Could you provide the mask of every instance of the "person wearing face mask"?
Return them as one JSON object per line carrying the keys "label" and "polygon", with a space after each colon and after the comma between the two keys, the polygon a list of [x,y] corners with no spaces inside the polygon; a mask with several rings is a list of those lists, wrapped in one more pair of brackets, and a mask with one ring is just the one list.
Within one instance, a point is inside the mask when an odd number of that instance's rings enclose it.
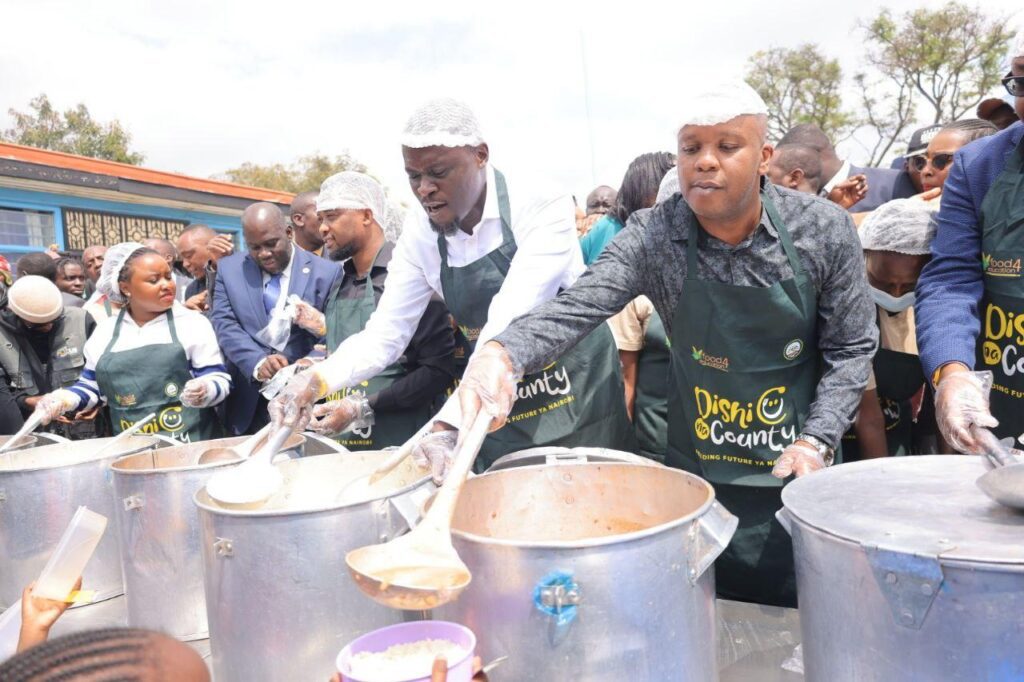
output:
{"label": "person wearing face mask", "polygon": [[864,394],[856,423],[842,440],[845,461],[892,455],[906,455],[921,450],[936,452],[934,416],[928,405],[920,412],[925,382],[916,344],[913,306],[915,297],[914,289],[921,271],[930,258],[930,244],[935,234],[937,203],[912,198],[889,201],[869,214],[859,228],[870,292],[876,305],[879,334],[879,348],[873,360],[873,372]]}
{"label": "person wearing face mask", "polygon": [[[918,344],[927,379],[936,387],[936,418],[944,438],[956,451],[979,454],[982,448],[973,432],[976,427],[992,428],[1000,438],[1021,436],[1024,408],[1024,339],[1014,322],[1024,316],[1024,228],[1024,123],[1018,122],[995,134],[957,150],[943,187],[936,237],[932,244],[932,259],[922,272],[917,288],[916,315]],[[1008,94],[1013,95],[1017,113],[1024,116],[1024,35],[1021,31],[1010,54],[1010,72],[1001,80]]]}
{"label": "person wearing face mask", "polygon": [[96,290],[122,306],[118,313],[99,324],[84,346],[85,364],[77,383],[42,396],[34,407],[45,425],[65,413],[90,409],[104,401],[109,405],[114,434],[121,432],[149,413],[158,415],[142,432],[164,435],[185,443],[220,437],[220,430],[212,406],[224,400],[232,386],[212,327],[207,318],[175,301],[175,286],[170,267],[160,253],[132,241],[112,246],[106,254]]}
{"label": "person wearing face mask", "polygon": [[[410,211],[390,262],[384,291],[370,319],[360,332],[347,337],[327,360],[294,377],[269,406],[275,424],[304,424],[309,418],[312,404],[330,392],[356,386],[396,362],[409,344],[430,301],[439,295],[458,324],[461,355],[456,354],[456,369],[460,374],[468,358],[515,319],[573,284],[585,269],[576,235],[573,201],[568,194],[532,203],[493,166],[475,115],[465,104],[448,98],[429,102],[413,113],[402,136],[402,152],[410,186],[422,207]],[[511,427],[486,439],[475,464],[480,472],[504,454],[539,446],[596,446],[632,451],[635,442],[625,408],[623,379],[611,331],[603,325],[573,349],[551,355],[537,371],[523,380]],[[440,409],[430,435],[421,440],[414,455],[440,479],[451,464],[460,418],[457,394]]]}

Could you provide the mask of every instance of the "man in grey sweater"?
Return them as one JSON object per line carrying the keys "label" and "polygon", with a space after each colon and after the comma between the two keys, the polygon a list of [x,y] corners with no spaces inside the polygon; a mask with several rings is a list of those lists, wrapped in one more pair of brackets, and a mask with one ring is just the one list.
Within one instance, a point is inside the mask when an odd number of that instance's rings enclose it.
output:
{"label": "man in grey sweater", "polygon": [[649,210],[637,211],[596,262],[571,288],[517,320],[473,357],[460,389],[463,429],[472,423],[481,409],[493,416],[492,429],[500,428],[515,397],[515,380],[556,358],[637,295],[647,295],[664,322],[672,351],[667,463],[701,475],[715,485],[717,498],[741,520],[735,537],[717,564],[719,594],[729,598],[788,606],[796,604],[790,538],[774,519],[785,479],[810,473],[830,464],[841,437],[850,424],[867,381],[878,338],[860,244],[848,213],[824,199],[765,183],[772,147],[766,143],[766,106],[748,85],[738,80],[692,96],[677,133],[680,193]]}

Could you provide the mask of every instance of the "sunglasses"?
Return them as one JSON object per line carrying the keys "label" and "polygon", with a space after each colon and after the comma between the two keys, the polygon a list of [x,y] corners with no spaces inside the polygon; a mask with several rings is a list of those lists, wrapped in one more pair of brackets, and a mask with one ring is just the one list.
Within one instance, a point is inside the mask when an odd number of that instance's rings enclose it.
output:
{"label": "sunglasses", "polygon": [[1024,76],[1013,76],[1009,74],[1001,80],[1002,83],[1010,95],[1016,97],[1024,97]]}
{"label": "sunglasses", "polygon": [[[950,153],[940,153],[934,155],[930,160],[932,167],[940,172],[953,161],[954,155]],[[917,171],[923,171],[930,159],[923,155],[919,155],[911,158],[910,162]]]}

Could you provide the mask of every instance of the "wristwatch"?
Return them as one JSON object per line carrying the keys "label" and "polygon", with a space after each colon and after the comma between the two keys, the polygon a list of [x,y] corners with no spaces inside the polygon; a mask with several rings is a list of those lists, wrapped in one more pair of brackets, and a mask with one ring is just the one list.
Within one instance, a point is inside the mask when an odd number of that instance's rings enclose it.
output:
{"label": "wristwatch", "polygon": [[834,449],[828,445],[823,441],[815,436],[804,433],[797,436],[796,440],[806,442],[813,446],[822,458],[825,468],[831,466],[834,462]]}

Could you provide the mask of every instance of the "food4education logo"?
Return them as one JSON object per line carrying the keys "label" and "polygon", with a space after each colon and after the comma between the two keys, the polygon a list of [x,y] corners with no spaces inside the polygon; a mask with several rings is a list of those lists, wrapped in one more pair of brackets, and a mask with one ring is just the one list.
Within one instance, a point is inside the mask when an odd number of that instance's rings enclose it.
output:
{"label": "food4education logo", "polygon": [[729,371],[729,359],[724,356],[714,356],[707,353],[702,349],[698,349],[696,346],[691,346],[691,356],[694,361],[703,366],[722,371]]}
{"label": "food4education logo", "polygon": [[1003,277],[1019,278],[1022,273],[1022,258],[1010,256],[1003,258],[996,258],[991,254],[982,253],[982,268],[985,275]]}

